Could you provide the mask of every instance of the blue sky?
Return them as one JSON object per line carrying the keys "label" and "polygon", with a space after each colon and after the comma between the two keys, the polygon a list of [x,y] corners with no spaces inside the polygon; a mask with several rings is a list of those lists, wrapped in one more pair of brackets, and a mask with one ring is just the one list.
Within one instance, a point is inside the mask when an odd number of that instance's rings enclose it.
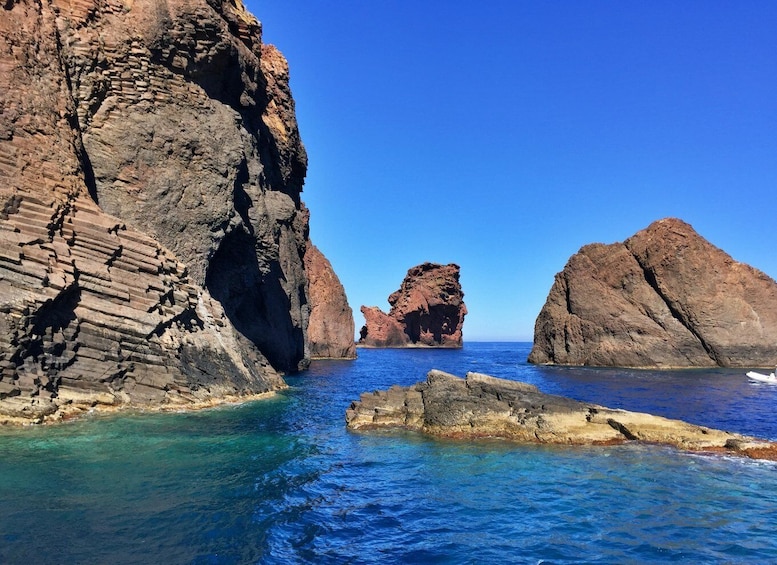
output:
{"label": "blue sky", "polygon": [[703,236],[738,260],[777,276],[777,1],[508,1],[248,0],[246,5],[263,24],[264,42],[276,45],[288,59],[301,134],[309,155],[309,169],[303,197],[311,211],[311,238],[332,263],[346,290],[359,329],[363,323],[360,305],[388,307],[387,296],[399,286],[409,268],[424,261],[459,263],[468,312],[464,327],[464,340],[532,340],[534,323],[557,273],[580,247],[591,242],[620,242],[655,220],[673,215],[690,223]]}

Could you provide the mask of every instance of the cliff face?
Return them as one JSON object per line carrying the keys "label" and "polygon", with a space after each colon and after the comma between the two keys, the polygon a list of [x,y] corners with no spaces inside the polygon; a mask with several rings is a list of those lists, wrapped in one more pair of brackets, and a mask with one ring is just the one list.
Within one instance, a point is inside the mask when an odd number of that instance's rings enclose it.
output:
{"label": "cliff face", "polygon": [[0,5],[0,392],[0,419],[36,419],[95,404],[191,404],[225,396],[259,393],[285,386],[275,370],[293,371],[306,365],[306,330],[309,311],[303,258],[308,232],[308,214],[300,198],[307,160],[298,134],[285,60],[273,47],[261,44],[261,25],[238,3],[215,0],[43,0],[10,0]]}
{"label": "cliff face", "polygon": [[387,315],[378,308],[362,306],[361,311],[365,315],[366,324],[360,331],[360,344],[373,347],[398,347],[419,345],[438,347],[461,347],[463,342],[462,333],[464,318],[467,312],[459,279],[460,269],[456,264],[443,265],[431,263],[424,263],[409,270],[399,289],[388,298],[391,309]]}
{"label": "cliff face", "polygon": [[352,310],[348,303],[344,288],[328,260],[312,243],[308,242],[304,260],[309,283],[309,294],[311,307],[308,330],[308,339],[311,358],[352,359],[356,357],[354,334],[355,327]]}
{"label": "cliff face", "polygon": [[535,325],[534,345],[529,362],[580,365],[651,367],[729,367],[774,366],[777,361],[777,283],[762,272],[736,261],[698,235],[690,225],[675,219],[663,219],[623,242],[609,245],[594,244],[583,247],[558,275]]}

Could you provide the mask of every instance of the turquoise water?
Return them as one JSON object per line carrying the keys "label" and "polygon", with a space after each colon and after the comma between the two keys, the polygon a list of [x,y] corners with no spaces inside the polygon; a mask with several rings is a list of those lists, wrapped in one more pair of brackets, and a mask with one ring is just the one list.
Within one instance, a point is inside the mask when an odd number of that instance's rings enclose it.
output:
{"label": "turquoise water", "polygon": [[524,362],[531,344],[467,344],[463,350],[362,350],[354,362],[315,362],[309,372],[287,379],[293,388],[273,399],[194,413],[97,416],[59,426],[0,431],[0,563],[184,563],[207,564],[270,563],[761,563],[777,561],[777,464],[716,456],[691,455],[660,447],[567,448],[511,445],[500,441],[466,442],[439,441],[407,433],[356,434],[345,431],[344,411],[361,392],[420,381],[431,367],[461,374],[473,370],[534,383],[543,390],[611,406],[651,412],[777,440],[777,387],[748,383],[742,370],[663,372],[532,367]]}

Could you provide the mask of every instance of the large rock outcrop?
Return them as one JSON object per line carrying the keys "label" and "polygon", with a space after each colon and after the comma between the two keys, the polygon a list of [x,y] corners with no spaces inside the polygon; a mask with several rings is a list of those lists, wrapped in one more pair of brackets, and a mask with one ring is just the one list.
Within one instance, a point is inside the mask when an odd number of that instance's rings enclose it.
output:
{"label": "large rock outcrop", "polygon": [[723,452],[761,459],[777,460],[777,444],[771,442],[652,415],[609,408],[540,392],[534,385],[468,372],[465,379],[436,370],[428,372],[427,380],[410,387],[395,386],[387,390],[361,394],[360,400],[352,403],[346,413],[347,427],[352,430],[403,429],[444,437],[463,439],[488,438],[502,438],[521,443],[577,445],[615,445],[633,441],[671,446],[688,451]]}
{"label": "large rock outcrop", "polygon": [[310,357],[316,359],[352,359],[356,357],[354,334],[355,328],[353,313],[348,303],[344,289],[329,260],[309,241],[304,259],[309,283],[310,314],[309,318],[308,337]]}
{"label": "large rock outcrop", "polygon": [[608,366],[656,367],[662,368],[719,366],[726,367],[776,366],[777,352],[777,283],[762,272],[738,262],[697,234],[690,225],[676,219],[664,219],[654,223],[622,243],[587,245],[569,260],[563,271],[557,275],[547,300],[536,322],[533,348],[529,358],[531,363]]}
{"label": "large rock outcrop", "polygon": [[306,365],[307,287],[303,259],[308,233],[308,214],[300,199],[307,159],[298,134],[285,59],[272,47],[261,43],[261,25],[239,2],[215,0],[11,0],[0,4],[0,380],[0,420],[38,420],[92,405],[188,405],[234,395],[261,393],[285,386],[277,371],[293,371]]}
{"label": "large rock outcrop", "polygon": [[425,263],[410,269],[400,288],[389,297],[390,310],[387,315],[377,307],[360,307],[366,322],[360,332],[359,345],[374,347],[398,347],[421,346],[457,348],[463,345],[462,329],[467,312],[459,279],[460,267],[455,264],[442,265],[433,263]]}

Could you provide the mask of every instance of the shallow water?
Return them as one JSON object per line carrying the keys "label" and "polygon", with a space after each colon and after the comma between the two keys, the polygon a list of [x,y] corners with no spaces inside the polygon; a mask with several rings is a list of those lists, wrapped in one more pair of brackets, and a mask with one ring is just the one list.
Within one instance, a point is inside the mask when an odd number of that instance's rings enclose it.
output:
{"label": "shallow water", "polygon": [[777,517],[777,465],[727,457],[689,455],[665,448],[637,446],[599,448],[519,446],[500,441],[460,442],[436,440],[408,433],[356,434],[345,431],[344,411],[362,392],[421,381],[431,367],[461,375],[470,370],[530,382],[549,392],[616,407],[648,412],[777,440],[777,387],[748,383],[743,371],[722,370],[661,372],[533,367],[525,363],[530,344],[468,344],[461,350],[361,350],[355,362],[314,362],[310,371],[287,380],[293,388],[273,399],[193,413],[95,416],[65,425],[0,431],[0,563],[495,563],[665,563],[669,562],[760,563],[777,561],[777,540],[772,527]]}

